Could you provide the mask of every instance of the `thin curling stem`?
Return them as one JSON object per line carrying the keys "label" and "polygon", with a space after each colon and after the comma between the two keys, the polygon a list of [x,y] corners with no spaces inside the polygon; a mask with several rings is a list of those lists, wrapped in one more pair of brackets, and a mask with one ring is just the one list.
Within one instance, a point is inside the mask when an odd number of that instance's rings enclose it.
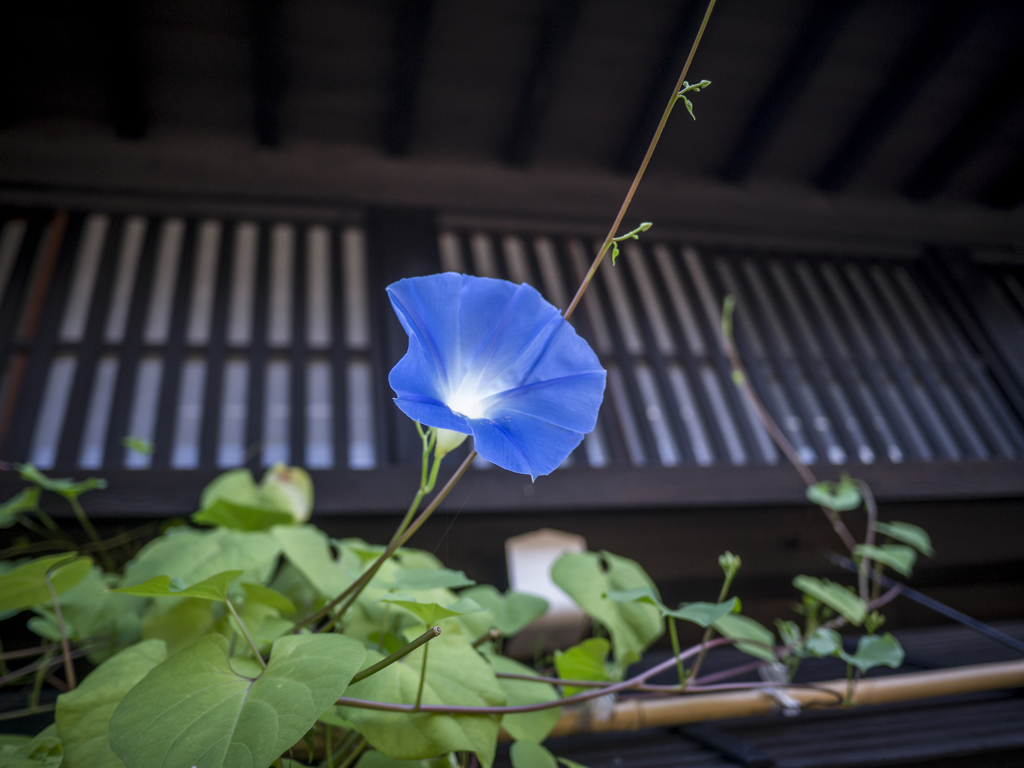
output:
{"label": "thin curling stem", "polygon": [[615,239],[617,231],[630,205],[652,157],[655,149],[659,142],[673,108],[678,100],[689,69],[717,0],[710,0],[702,22],[681,73],[638,170],[609,231],[588,272],[564,314],[566,320],[573,314],[584,292],[594,276],[609,247]]}
{"label": "thin curling stem", "polygon": [[413,651],[441,634],[441,627],[434,626],[417,638],[391,655],[371,666],[357,673],[350,681],[350,685],[359,682],[389,666],[395,663]]}
{"label": "thin curling stem", "polygon": [[[729,359],[733,374],[734,383],[741,388],[748,402],[771,438],[783,453],[808,487],[815,485],[818,480],[774,420],[750,382],[733,337],[733,315],[735,307],[735,298],[729,294],[724,301],[722,319],[722,335],[726,353]],[[846,547],[853,553],[858,543],[843,522],[837,512],[824,506],[820,506]]]}

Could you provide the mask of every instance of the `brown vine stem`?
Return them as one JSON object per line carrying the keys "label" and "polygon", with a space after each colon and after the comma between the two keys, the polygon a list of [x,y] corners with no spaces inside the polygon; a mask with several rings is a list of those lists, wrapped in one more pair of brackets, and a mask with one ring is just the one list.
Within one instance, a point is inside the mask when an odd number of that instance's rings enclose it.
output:
{"label": "brown vine stem", "polygon": [[[498,707],[423,705],[416,709],[413,705],[395,704],[342,697],[337,700],[337,705],[393,712],[419,712],[439,714],[463,714],[498,715],[530,712],[577,703],[633,688],[659,673],[675,666],[677,658],[683,660],[699,653],[702,645],[695,645],[661,663],[656,665],[634,677],[619,683],[548,702],[527,705]],[[707,645],[713,646],[732,644],[737,641],[727,638],[718,638]]]}
{"label": "brown vine stem", "polygon": [[[733,337],[733,315],[735,308],[735,298],[729,294],[724,301],[721,328],[724,346],[733,372],[734,383],[740,387],[755,413],[769,435],[786,457],[808,487],[815,485],[818,480],[774,420],[751,384]],[[857,546],[857,542],[839,516],[834,510],[821,506],[822,510],[845,545],[852,553]]]}
{"label": "brown vine stem", "polygon": [[[866,482],[856,481],[859,490],[864,503],[867,514],[867,525],[865,539],[865,544],[869,546],[874,545],[876,537],[877,507],[874,496]],[[858,570],[858,586],[861,599],[869,600],[869,572],[871,565],[870,559],[866,556],[861,558]]]}
{"label": "brown vine stem", "polygon": [[70,689],[76,688],[76,678],[68,639],[65,625],[57,594],[48,574],[43,578],[50,593],[53,607],[61,638],[61,645],[64,662],[66,679]]}
{"label": "brown vine stem", "polygon": [[710,0],[703,19],[678,80],[638,170],[623,201],[611,227],[589,270],[564,314],[566,320],[573,314],[587,287],[593,278],[608,249],[611,245],[643,177],[666,125],[669,117],[678,99],[691,64],[717,0]]}
{"label": "brown vine stem", "polygon": [[312,624],[327,615],[343,601],[348,600],[345,606],[321,629],[326,630],[333,625],[370,581],[386,560],[392,556],[426,521],[468,469],[476,454],[475,450],[471,450],[460,466],[423,511],[401,536],[392,541],[371,567],[367,570],[339,595],[318,611],[294,625],[290,631],[295,632]]}
{"label": "brown vine stem", "polygon": [[350,685],[355,684],[398,661],[413,651],[441,634],[441,627],[433,626],[413,641],[389,656],[371,666],[357,673],[350,681]]}
{"label": "brown vine stem", "polygon": [[32,707],[0,713],[0,721],[12,720],[36,714],[52,712],[56,709],[56,703]]}
{"label": "brown vine stem", "polygon": [[[660,139],[687,75],[690,66],[705,30],[716,0],[710,0],[702,22],[678,80],[639,168],[622,203],[607,237],[563,316],[566,320],[571,316],[596,272],[618,229],[631,203]],[[468,468],[477,453],[472,449],[464,461],[419,517],[399,536],[394,539],[378,560],[347,589],[320,610],[293,626],[293,632],[310,625],[327,615],[345,600],[343,607],[322,629],[327,631],[343,615],[387,559],[422,526]]]}

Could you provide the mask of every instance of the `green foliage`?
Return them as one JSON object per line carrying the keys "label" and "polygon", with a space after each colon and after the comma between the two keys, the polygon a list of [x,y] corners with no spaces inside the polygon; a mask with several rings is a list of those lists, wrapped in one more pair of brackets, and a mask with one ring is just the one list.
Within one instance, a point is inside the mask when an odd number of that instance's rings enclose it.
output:
{"label": "green foliage", "polygon": [[32,464],[20,464],[16,466],[22,479],[27,482],[37,485],[44,490],[54,492],[66,498],[76,498],[83,493],[91,490],[107,488],[106,480],[92,477],[81,481],[74,481],[70,479],[59,479],[49,478]]}
{"label": "green foliage", "polygon": [[860,507],[863,502],[859,488],[853,480],[844,474],[839,482],[822,481],[808,487],[806,493],[807,499],[814,503],[837,512],[851,511]]}
{"label": "green foliage", "polygon": [[77,688],[58,697],[56,711],[56,727],[64,749],[64,768],[123,768],[124,764],[111,749],[108,743],[108,734],[110,719],[121,699],[157,665],[166,660],[166,646],[161,640],[148,640],[130,647],[107,660],[85,678]]}
{"label": "green foliage", "polygon": [[18,739],[14,742],[0,743],[0,765],[4,768],[57,768],[62,765],[63,755],[63,748],[54,726],[50,726],[32,739]]}
{"label": "green foliage", "polygon": [[826,579],[820,579],[804,575],[795,577],[793,584],[796,588],[825,604],[847,619],[853,625],[860,626],[865,619],[867,605],[865,601],[844,587]]}
{"label": "green foliage", "polygon": [[464,572],[451,570],[444,568],[416,568],[414,569],[403,569],[397,572],[392,580],[388,583],[378,582],[378,585],[390,589],[415,591],[440,589],[441,588],[455,589],[463,587],[474,586],[476,582],[467,578]]}
{"label": "green foliage", "polygon": [[917,558],[917,552],[911,547],[899,544],[886,544],[881,546],[865,544],[859,544],[854,551],[854,554],[861,557],[866,557],[889,567],[906,577],[910,577]]}
{"label": "green foliage", "polygon": [[818,628],[808,640],[805,647],[807,652],[818,657],[835,656],[842,659],[862,672],[866,672],[875,666],[888,666],[896,669],[902,664],[905,654],[898,641],[889,633],[882,635],[864,635],[859,638],[856,654],[849,654],[844,650],[842,638],[834,629]]}
{"label": "green foliage", "polygon": [[346,589],[354,579],[343,570],[334,558],[329,538],[323,532],[311,525],[303,526],[277,526],[271,532],[279,544],[287,561],[304,576],[307,581],[324,597],[333,597]]}
{"label": "green foliage", "polygon": [[287,636],[276,641],[267,668],[254,680],[235,673],[228,660],[228,640],[218,635],[208,635],[153,668],[121,701],[110,720],[110,746],[129,768],[175,768],[188,765],[203,768],[266,766],[302,738],[323,711],[342,694],[366,654],[358,642],[335,634]]}
{"label": "green foliage", "polygon": [[552,580],[564,591],[593,619],[604,627],[611,637],[616,663],[623,664],[638,659],[644,650],[663,633],[664,628],[659,609],[652,605],[635,602],[618,602],[604,596],[611,591],[624,591],[645,587],[654,589],[654,583],[637,562],[604,551],[597,553],[567,553],[557,560],[551,571]]}
{"label": "green foliage", "polygon": [[898,668],[903,662],[905,654],[899,642],[888,632],[883,635],[866,635],[861,637],[858,643],[857,652],[851,656],[843,652],[839,656],[863,672],[877,666],[887,666],[891,668]]}
{"label": "green foliage", "polygon": [[13,569],[0,576],[0,611],[15,611],[50,602],[51,596],[47,583],[47,578],[58,595],[72,587],[84,578],[92,568],[93,562],[90,557],[63,554],[38,558]]}
{"label": "green foliage", "polygon": [[245,594],[247,604],[261,604],[274,609],[280,613],[286,615],[293,614],[296,609],[294,603],[287,597],[274,589],[253,583],[243,583],[241,586]]}
{"label": "green foliage", "polygon": [[[339,713],[354,724],[372,747],[387,757],[408,760],[439,756],[452,751],[471,751],[477,754],[484,768],[490,768],[493,760],[500,719],[494,715],[403,714],[340,706]],[[466,638],[454,628],[428,643],[430,650],[422,698],[423,705],[502,706],[507,698],[489,664],[473,650]],[[344,695],[352,698],[410,705],[415,703],[420,681],[423,647],[374,675],[351,686]],[[384,656],[371,650],[367,652],[365,667],[378,663]]]}
{"label": "green foliage", "polygon": [[110,590],[116,592],[145,597],[175,596],[196,598],[205,600],[220,601],[226,599],[229,585],[243,574],[242,570],[232,570],[220,573],[192,586],[187,586],[183,580],[177,577],[172,578],[165,575],[157,576],[136,586]]}
{"label": "green foliage", "polygon": [[513,768],[558,768],[556,759],[552,753],[538,743],[527,740],[517,740],[510,749],[510,757]]}
{"label": "green foliage", "polygon": [[157,576],[173,574],[187,583],[196,584],[224,571],[241,570],[248,580],[262,583],[266,580],[276,563],[281,547],[277,539],[268,532],[243,531],[220,528],[207,531],[181,527],[170,528],[162,537],[148,543],[126,567],[123,586],[134,586]]}
{"label": "green foliage", "polygon": [[482,628],[475,634],[480,635],[492,627],[496,628],[505,636],[512,636],[516,634],[536,619],[545,614],[548,608],[548,602],[542,598],[527,594],[508,591],[504,595],[491,585],[480,585],[462,591],[461,595],[472,600],[482,607],[485,612],[478,617],[488,626]]}
{"label": "green foliage", "polygon": [[425,624],[429,626],[443,619],[481,611],[481,607],[470,599],[464,598],[446,607],[433,602],[420,602],[413,599],[403,599],[399,596],[392,598],[381,598],[379,602],[396,605],[411,612]]}
{"label": "green foliage", "polygon": [[633,230],[623,235],[617,237],[613,237],[610,244],[612,251],[612,262],[614,266],[619,253],[618,243],[630,239],[639,240],[639,234],[648,230],[653,226],[652,222],[644,222]]}
{"label": "green foliage", "polygon": [[737,612],[740,603],[736,597],[721,603],[698,602],[680,605],[678,609],[669,609],[663,604],[654,589],[650,587],[640,587],[630,590],[612,590],[606,593],[606,597],[614,601],[623,603],[640,602],[655,606],[663,617],[669,617],[697,624],[702,627],[707,627],[727,614]]}
{"label": "green foliage", "polygon": [[6,502],[0,505],[0,529],[12,527],[17,521],[20,514],[37,510],[39,506],[40,487],[34,486],[22,490]]}
{"label": "green foliage", "polygon": [[684,80],[682,84],[683,88],[679,91],[677,96],[683,100],[687,110],[691,117],[695,120],[692,102],[684,95],[689,92],[697,93],[703,88],[707,87],[712,83],[708,80],[703,80],[692,85]]}
{"label": "green foliage", "polygon": [[[145,600],[112,594],[108,589],[116,576],[105,573],[95,565],[77,584],[60,594],[59,601],[67,635],[71,640],[83,641],[87,639],[101,637],[104,641],[100,648],[87,656],[91,663],[99,663],[118,650],[138,641],[141,636],[141,610]],[[60,634],[54,611],[49,604],[41,604],[31,609],[38,615],[28,620],[28,628],[40,636],[54,642],[60,641]]]}
{"label": "green foliage", "polygon": [[128,436],[124,436],[121,441],[123,446],[142,455],[150,455],[154,453],[155,447],[152,442],[143,438]]}
{"label": "green foliage", "polygon": [[[514,739],[526,740],[540,743],[548,736],[558,721],[562,711],[559,706],[532,712],[507,714],[502,716],[501,725]],[[517,706],[556,701],[560,698],[555,688],[548,684],[503,678],[497,678],[497,682],[505,693],[507,706]],[[538,676],[535,670],[504,656],[491,655],[486,658],[496,673]]]}
{"label": "green foliage", "polygon": [[919,552],[929,557],[934,557],[935,553],[929,536],[925,530],[915,525],[902,522],[878,522],[875,527],[878,532],[903,543],[912,546]]}
{"label": "green foliage", "polygon": [[238,469],[223,473],[206,487],[202,493],[199,511],[192,515],[193,522],[204,525],[217,525],[246,531],[267,530],[274,526],[305,522],[309,519],[313,504],[312,481],[304,470],[278,463],[267,470],[258,487],[248,469]]}
{"label": "green foliage", "polygon": [[[615,679],[610,672],[606,661],[611,649],[610,643],[605,638],[590,638],[564,651],[555,651],[554,662],[559,677],[566,680],[580,680],[602,682],[612,681]],[[563,690],[567,697],[589,689],[566,685]]]}
{"label": "green foliage", "polygon": [[747,642],[737,642],[736,647],[743,652],[761,659],[772,662],[778,660],[774,651],[775,637],[773,633],[761,624],[750,618],[739,614],[729,613],[716,620],[712,625],[720,634],[728,638]]}

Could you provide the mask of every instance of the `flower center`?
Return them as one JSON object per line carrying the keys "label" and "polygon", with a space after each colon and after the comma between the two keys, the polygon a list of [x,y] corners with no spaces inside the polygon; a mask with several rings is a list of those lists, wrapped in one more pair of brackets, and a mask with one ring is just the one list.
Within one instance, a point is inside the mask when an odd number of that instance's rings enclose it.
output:
{"label": "flower center", "polygon": [[479,419],[485,417],[485,408],[483,402],[483,397],[477,392],[465,392],[461,388],[449,397],[447,404],[450,409],[470,419]]}

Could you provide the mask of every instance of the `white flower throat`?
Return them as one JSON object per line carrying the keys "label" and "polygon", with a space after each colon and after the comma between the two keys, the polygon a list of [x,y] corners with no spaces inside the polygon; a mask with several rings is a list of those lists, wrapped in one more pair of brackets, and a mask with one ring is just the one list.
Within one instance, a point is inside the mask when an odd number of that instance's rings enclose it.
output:
{"label": "white flower throat", "polygon": [[484,401],[488,395],[477,390],[469,390],[465,387],[461,387],[449,397],[446,404],[453,411],[471,419],[480,419],[486,417],[486,409]]}

